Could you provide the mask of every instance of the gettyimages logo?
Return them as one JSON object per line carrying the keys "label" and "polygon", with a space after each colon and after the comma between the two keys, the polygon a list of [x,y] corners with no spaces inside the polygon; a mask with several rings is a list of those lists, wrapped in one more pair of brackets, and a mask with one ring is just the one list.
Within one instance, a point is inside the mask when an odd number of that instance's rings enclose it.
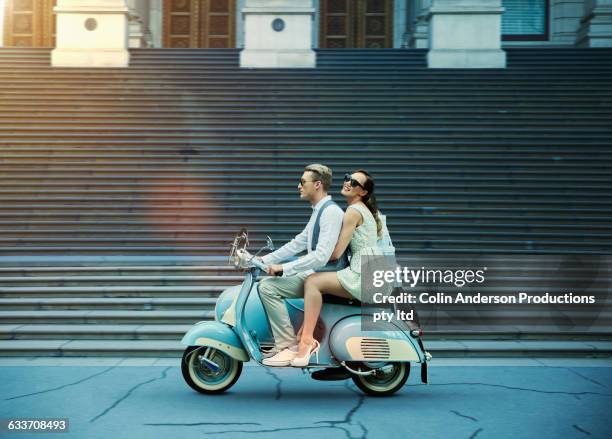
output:
{"label": "gettyimages logo", "polygon": [[380,256],[362,257],[362,325],[364,330],[388,330],[392,324],[414,328],[421,324],[429,329],[448,328],[471,330],[514,328],[518,331],[563,332],[610,326],[608,295],[612,284],[609,255],[508,255],[457,257],[457,255],[434,255],[409,258],[397,262],[392,258]]}

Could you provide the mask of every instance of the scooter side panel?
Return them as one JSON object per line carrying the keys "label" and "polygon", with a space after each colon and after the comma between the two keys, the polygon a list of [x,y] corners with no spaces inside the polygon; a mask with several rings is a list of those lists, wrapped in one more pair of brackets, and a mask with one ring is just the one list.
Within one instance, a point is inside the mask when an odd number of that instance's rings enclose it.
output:
{"label": "scooter side panel", "polygon": [[181,341],[182,345],[193,346],[209,346],[218,349],[231,357],[244,362],[249,361],[249,357],[240,340],[229,325],[219,322],[214,322],[204,321],[195,325],[186,333]]}
{"label": "scooter side panel", "polygon": [[388,331],[361,331],[361,316],[350,316],[338,322],[333,328],[330,334],[330,347],[335,358],[341,361],[363,361],[374,362],[385,361],[418,362],[426,361],[414,339],[403,331],[391,324]]}
{"label": "scooter side panel", "polygon": [[227,288],[221,293],[217,299],[215,306],[215,320],[220,322],[222,321],[227,324],[231,325],[235,324],[235,316],[224,315],[233,304],[239,293],[241,289],[241,285],[236,285]]}
{"label": "scooter side panel", "polygon": [[258,282],[255,282],[246,304],[244,312],[244,321],[251,334],[253,334],[259,344],[274,344],[274,339],[271,333],[267,315],[260,297],[258,290]]}

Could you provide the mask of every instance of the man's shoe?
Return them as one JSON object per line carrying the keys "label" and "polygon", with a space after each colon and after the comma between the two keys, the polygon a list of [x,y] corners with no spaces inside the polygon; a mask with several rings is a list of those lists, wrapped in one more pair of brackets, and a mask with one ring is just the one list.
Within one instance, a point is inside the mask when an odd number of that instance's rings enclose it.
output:
{"label": "man's shoe", "polygon": [[279,351],[277,348],[273,347],[269,348],[262,348],[261,350],[262,358],[269,358],[277,354]]}
{"label": "man's shoe", "polygon": [[[289,366],[297,354],[297,346],[285,349],[268,358],[263,358],[262,364],[269,366],[276,367]],[[295,348],[296,350],[292,349]]]}
{"label": "man's shoe", "polygon": [[[277,348],[276,346],[272,346],[272,347],[261,348],[262,358],[268,358],[272,357],[282,351],[285,348]],[[298,345],[294,345],[289,347],[289,349],[293,351],[298,352]]]}
{"label": "man's shoe", "polygon": [[330,381],[343,380],[350,378],[351,374],[345,368],[341,367],[335,367],[333,368],[328,368],[316,371],[311,374],[311,377],[316,380],[326,381]]}

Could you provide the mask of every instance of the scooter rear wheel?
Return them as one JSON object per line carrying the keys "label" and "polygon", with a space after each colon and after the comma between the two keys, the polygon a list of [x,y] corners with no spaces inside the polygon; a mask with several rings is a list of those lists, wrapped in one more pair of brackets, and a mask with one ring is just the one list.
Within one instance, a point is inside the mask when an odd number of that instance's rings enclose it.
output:
{"label": "scooter rear wheel", "polygon": [[404,386],[408,378],[410,371],[410,363],[387,363],[393,366],[393,369],[387,373],[383,373],[374,375],[352,375],[352,379],[356,385],[358,387],[364,392],[373,396],[386,396],[394,393]]}
{"label": "scooter rear wheel", "polygon": [[[241,361],[235,359],[217,349],[200,346],[190,346],[185,349],[183,356],[181,369],[184,379],[191,388],[201,393],[208,394],[218,394],[223,392],[230,388],[238,379],[241,373],[243,365]],[[207,359],[218,366],[219,370],[215,370],[204,362],[200,361],[200,356],[205,354],[207,349],[209,349]]]}

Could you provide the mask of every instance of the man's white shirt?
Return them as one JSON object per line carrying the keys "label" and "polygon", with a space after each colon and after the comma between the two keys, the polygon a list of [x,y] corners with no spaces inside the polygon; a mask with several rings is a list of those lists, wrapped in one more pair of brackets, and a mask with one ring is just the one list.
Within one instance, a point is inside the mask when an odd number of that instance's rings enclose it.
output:
{"label": "man's white shirt", "polygon": [[328,262],[338,240],[342,224],[344,212],[335,203],[327,207],[321,215],[319,237],[316,249],[312,251],[313,230],[318,213],[321,208],[332,197],[328,195],[319,201],[313,208],[312,214],[304,230],[292,240],[277,250],[263,257],[264,265],[277,264],[306,250],[308,254],[293,261],[283,264],[283,276],[290,276],[302,272],[308,275],[313,273],[315,269],[321,268]]}

